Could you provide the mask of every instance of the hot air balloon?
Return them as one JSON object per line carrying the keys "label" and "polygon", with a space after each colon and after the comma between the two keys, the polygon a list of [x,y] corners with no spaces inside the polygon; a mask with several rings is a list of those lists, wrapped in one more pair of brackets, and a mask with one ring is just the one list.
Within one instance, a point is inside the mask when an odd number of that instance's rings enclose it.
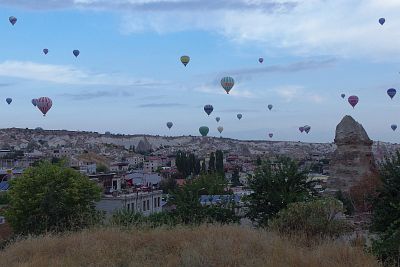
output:
{"label": "hot air balloon", "polygon": [[44,50],[43,48],[43,52],[46,56],[47,55],[49,51],[46,47]]}
{"label": "hot air balloon", "polygon": [[354,108],[358,103],[359,102],[359,98],[358,97],[353,95],[354,96],[350,96],[348,99],[349,104]]}
{"label": "hot air balloon", "polygon": [[213,110],[213,106],[211,105],[206,105],[204,106],[204,110],[209,116],[211,114]]}
{"label": "hot air balloon", "polygon": [[46,116],[47,112],[51,109],[52,105],[52,100],[50,98],[46,97],[42,97],[37,99],[37,106],[39,110],[43,113],[43,116]]}
{"label": "hot air balloon", "polygon": [[31,101],[34,106],[36,107],[37,105],[37,99],[32,99]]}
{"label": "hot air balloon", "polygon": [[385,22],[386,21],[385,18],[381,18],[380,17],[379,22],[382,26]]}
{"label": "hot air balloon", "polygon": [[392,124],[391,127],[394,132],[397,128],[397,125],[396,124]]}
{"label": "hot air balloon", "polygon": [[233,88],[234,84],[235,83],[233,78],[231,77],[225,77],[221,79],[221,85],[226,92],[228,95],[230,91]]}
{"label": "hot air balloon", "polygon": [[299,130],[302,134],[304,131],[304,127],[299,127]]}
{"label": "hot air balloon", "polygon": [[345,97],[345,94],[341,94],[341,96],[344,100]]}
{"label": "hot air balloon", "polygon": [[309,131],[310,133],[311,127],[307,125],[305,127],[304,125],[304,130],[308,135]]}
{"label": "hot air balloon", "polygon": [[12,25],[15,25],[17,21],[17,18],[13,16],[9,17],[9,20]]}
{"label": "hot air balloon", "polygon": [[7,98],[6,101],[9,105],[12,103],[12,98]]}
{"label": "hot air balloon", "polygon": [[80,51],[78,50],[73,50],[73,53],[75,57],[78,57],[80,53]]}
{"label": "hot air balloon", "polygon": [[222,131],[223,133],[224,128],[221,126],[220,125],[217,129],[221,135]]}
{"label": "hot air balloon", "polygon": [[171,129],[173,125],[173,123],[171,122],[167,122],[167,124],[166,124],[169,129]]}
{"label": "hot air balloon", "polygon": [[264,59],[262,57],[260,58],[259,59],[259,63],[263,63]]}
{"label": "hot air balloon", "polygon": [[269,110],[272,110],[273,106],[272,104],[269,104],[268,107]]}
{"label": "hot air balloon", "polygon": [[220,117],[217,117],[215,118],[218,123],[220,121]]}
{"label": "hot air balloon", "polygon": [[179,59],[181,59],[182,64],[186,67],[190,60],[190,57],[188,56],[183,56]]}
{"label": "hot air balloon", "polygon": [[387,93],[390,98],[393,99],[393,98],[396,94],[396,89],[392,88],[391,88],[387,90]]}
{"label": "hot air balloon", "polygon": [[242,117],[242,114],[237,114],[237,117],[240,121]]}
{"label": "hot air balloon", "polygon": [[269,137],[272,138],[273,137],[273,133],[269,133]]}
{"label": "hot air balloon", "polygon": [[199,130],[200,134],[204,137],[205,135],[206,137],[209,132],[209,128],[207,126],[203,126],[199,128]]}

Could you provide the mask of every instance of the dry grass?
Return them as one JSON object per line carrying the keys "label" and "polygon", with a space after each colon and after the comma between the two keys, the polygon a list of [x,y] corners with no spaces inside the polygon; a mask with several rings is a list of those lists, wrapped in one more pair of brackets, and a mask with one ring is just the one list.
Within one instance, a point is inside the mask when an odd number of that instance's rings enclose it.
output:
{"label": "dry grass", "polygon": [[89,230],[77,233],[73,233],[62,236],[47,236],[36,238],[31,238],[14,243],[0,253],[0,266],[97,266],[186,266],[191,267],[202,266],[271,266],[278,267],[283,266],[310,267],[319,266],[336,267],[345,266],[358,267],[380,266],[372,257],[365,254],[361,248],[353,247],[339,243],[329,242],[308,248],[280,237],[273,233],[236,226],[203,226],[195,228],[187,228],[183,227],[170,230],[165,229],[125,231],[110,228]]}

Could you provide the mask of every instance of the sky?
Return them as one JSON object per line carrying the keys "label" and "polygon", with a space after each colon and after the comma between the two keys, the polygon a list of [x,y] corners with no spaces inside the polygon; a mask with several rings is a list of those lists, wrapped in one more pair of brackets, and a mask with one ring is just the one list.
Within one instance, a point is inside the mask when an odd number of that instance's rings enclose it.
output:
{"label": "sky", "polygon": [[[391,124],[400,124],[399,107],[400,93],[391,100],[386,93],[388,88],[398,88],[400,80],[400,16],[400,0],[163,0],[0,0],[0,30],[2,39],[0,57],[0,127],[60,129],[131,134],[178,135],[199,135],[198,128],[203,125],[210,127],[210,136],[220,136],[216,127],[224,126],[223,137],[250,140],[285,140],[311,142],[333,142],[335,128],[344,115],[351,115],[364,126],[371,139],[397,143],[400,139],[400,132],[391,130]],[[31,98],[51,97],[54,105],[45,118],[31,103]],[[235,86],[228,96],[221,86],[220,81],[225,75],[235,78]],[[361,100],[354,110],[347,101],[349,95],[357,95]],[[215,110],[209,117],[203,110],[205,104],[212,104]],[[310,134],[300,134],[297,127],[311,125]],[[182,55],[189,55],[191,59],[186,68],[179,60]],[[17,17],[17,23],[13,27],[8,20],[11,15]],[[175,123],[171,131],[165,126],[168,121]],[[382,16],[387,20],[383,26],[377,22]],[[80,55],[76,59],[71,52],[80,49]],[[14,101],[8,106],[5,100],[10,96]],[[244,117],[239,121],[235,116],[240,112]],[[274,105],[272,112],[267,109],[268,103]],[[49,49],[47,56],[41,51],[45,48]],[[265,59],[261,65],[257,60],[261,57]],[[347,94],[345,100],[340,97],[341,93]],[[273,139],[268,138],[268,133],[274,133]],[[217,116],[222,120],[218,123],[214,120]]]}

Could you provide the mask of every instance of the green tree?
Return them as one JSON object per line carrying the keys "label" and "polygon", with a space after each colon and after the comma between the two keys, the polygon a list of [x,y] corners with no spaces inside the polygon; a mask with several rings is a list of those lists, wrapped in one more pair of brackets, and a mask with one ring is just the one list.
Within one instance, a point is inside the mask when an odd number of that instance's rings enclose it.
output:
{"label": "green tree", "polygon": [[101,196],[101,190],[95,183],[91,181],[85,176],[72,169],[59,165],[52,164],[49,162],[40,162],[37,167],[32,167],[27,169],[22,176],[11,181],[11,186],[8,193],[10,202],[9,207],[6,213],[6,217],[12,226],[15,232],[21,234],[38,234],[50,231],[59,231],[80,229],[96,223],[100,220],[99,212],[95,210],[95,202],[99,200]]}
{"label": "green tree", "polygon": [[262,165],[262,161],[260,156],[257,156],[256,164],[257,166],[261,166]]}
{"label": "green tree", "polygon": [[340,190],[335,193],[335,198],[342,202],[345,209],[344,213],[347,215],[351,215],[353,214],[355,209],[351,199],[349,195],[346,193],[344,193]]}
{"label": "green tree", "polygon": [[216,171],[219,173],[224,173],[224,169],[223,156],[223,152],[221,150],[217,150],[216,153]]}
{"label": "green tree", "polygon": [[205,174],[206,172],[207,174],[207,170],[205,160],[202,161],[201,169],[201,173]]}
{"label": "green tree", "polygon": [[236,187],[237,186],[241,186],[242,184],[240,182],[239,177],[240,179],[239,170],[237,169],[235,169],[232,175],[231,183],[232,181],[232,186]]}
{"label": "green tree", "polygon": [[374,253],[384,262],[396,266],[399,264],[400,254],[400,153],[399,151],[391,158],[387,158],[385,162],[380,167],[380,175],[381,185],[378,191],[378,195],[373,201],[373,212],[372,231],[379,235],[379,239],[374,242],[372,248]]}
{"label": "green tree", "polygon": [[201,171],[201,164],[199,159],[196,159],[194,174],[197,175],[199,175]]}
{"label": "green tree", "polygon": [[216,161],[214,152],[212,152],[210,156],[209,163],[209,172],[214,172],[215,170],[215,162],[216,164],[215,160]]}
{"label": "green tree", "polygon": [[106,167],[104,164],[100,164],[96,166],[96,172],[99,173],[107,173],[108,171],[107,165]]}
{"label": "green tree", "polygon": [[315,193],[313,189],[313,183],[307,181],[307,176],[305,171],[300,171],[297,163],[289,158],[283,157],[274,162],[266,161],[257,168],[253,177],[249,178],[249,187],[255,192],[247,197],[249,210],[248,211],[247,216],[261,227],[267,226],[268,220],[272,218],[281,210],[287,207],[288,204],[296,202],[305,201],[312,199]]}
{"label": "green tree", "polygon": [[172,178],[165,179],[160,182],[160,189],[163,190],[163,193],[166,194],[176,189],[177,187],[177,183],[175,179],[171,177]]}

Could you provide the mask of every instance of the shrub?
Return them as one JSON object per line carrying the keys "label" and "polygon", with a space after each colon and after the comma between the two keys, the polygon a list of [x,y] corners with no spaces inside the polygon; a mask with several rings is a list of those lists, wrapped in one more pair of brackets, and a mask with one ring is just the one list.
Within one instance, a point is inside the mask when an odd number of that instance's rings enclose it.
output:
{"label": "shrub", "polygon": [[344,212],[344,209],[341,202],[332,198],[324,198],[308,202],[302,202],[289,204],[287,208],[279,212],[276,218],[271,221],[269,225],[272,229],[279,231],[281,233],[290,235],[305,234],[307,238],[326,237],[337,237],[351,230],[350,225],[338,217]]}

